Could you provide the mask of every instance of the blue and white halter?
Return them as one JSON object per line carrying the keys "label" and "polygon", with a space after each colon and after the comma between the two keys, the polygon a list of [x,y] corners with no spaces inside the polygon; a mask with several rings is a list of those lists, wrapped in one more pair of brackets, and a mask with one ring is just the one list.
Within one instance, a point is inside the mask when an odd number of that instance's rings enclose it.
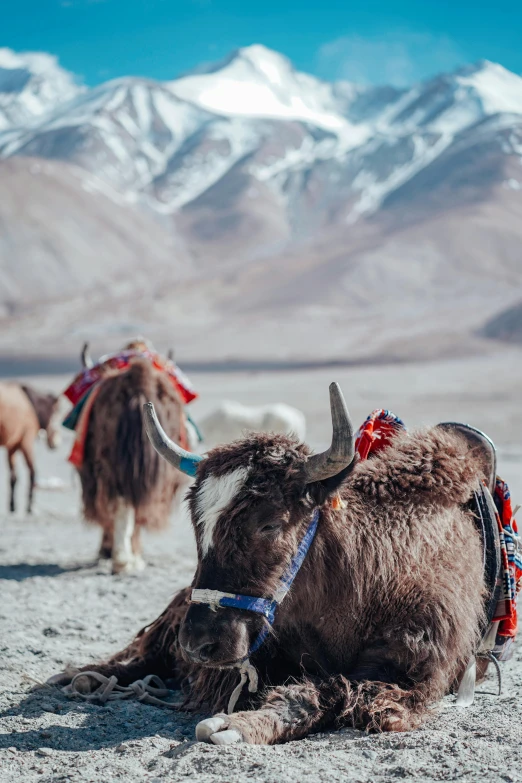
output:
{"label": "blue and white halter", "polygon": [[319,509],[315,509],[312,519],[299,545],[296,553],[280,580],[278,586],[272,599],[258,598],[239,594],[227,593],[217,590],[193,589],[191,595],[191,603],[208,604],[214,612],[219,607],[223,608],[228,607],[250,611],[263,615],[268,622],[262,628],[245,657],[236,663],[241,673],[241,680],[231,695],[228,706],[228,714],[233,712],[244,684],[249,680],[248,690],[252,693],[257,692],[258,678],[256,670],[249,659],[261,646],[268,636],[275,619],[275,612],[288,593],[298,572],[302,565],[316,534],[320,513]]}

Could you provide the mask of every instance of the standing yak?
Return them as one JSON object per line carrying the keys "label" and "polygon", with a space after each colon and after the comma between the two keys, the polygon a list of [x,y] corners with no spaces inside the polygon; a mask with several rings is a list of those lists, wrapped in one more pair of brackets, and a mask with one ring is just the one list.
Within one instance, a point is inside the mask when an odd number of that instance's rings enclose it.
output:
{"label": "standing yak", "polygon": [[[95,390],[95,398],[89,408],[81,463],[77,465],[81,483],[84,515],[87,521],[100,525],[104,531],[99,556],[105,559],[112,558],[113,573],[130,572],[144,569],[144,563],[141,552],[140,533],[142,527],[158,530],[167,526],[173,499],[186,481],[180,473],[158,456],[147,437],[143,417],[143,403],[153,399],[163,425],[171,438],[178,444],[183,443],[186,436],[184,406],[166,373],[155,368],[149,358],[140,358],[140,345],[132,343],[126,349],[138,349],[125,372],[108,369]],[[93,367],[85,346],[81,356],[84,367]]]}

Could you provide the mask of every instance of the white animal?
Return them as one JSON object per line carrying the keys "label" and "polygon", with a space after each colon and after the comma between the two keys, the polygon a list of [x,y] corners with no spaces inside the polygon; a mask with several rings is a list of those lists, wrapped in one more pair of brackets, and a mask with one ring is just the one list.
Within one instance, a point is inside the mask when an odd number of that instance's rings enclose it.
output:
{"label": "white animal", "polygon": [[248,406],[232,401],[222,401],[219,406],[204,417],[198,423],[206,446],[212,446],[233,441],[242,437],[249,432],[267,432],[280,434],[295,435],[300,441],[304,441],[306,433],[306,422],[304,414],[300,410],[283,403],[260,406]]}

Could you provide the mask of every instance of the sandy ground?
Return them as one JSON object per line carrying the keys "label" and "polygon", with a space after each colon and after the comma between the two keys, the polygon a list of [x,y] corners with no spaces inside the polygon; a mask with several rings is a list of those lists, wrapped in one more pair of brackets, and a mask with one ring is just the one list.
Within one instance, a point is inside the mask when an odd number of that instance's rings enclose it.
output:
{"label": "sandy ground", "polygon": [[[457,710],[450,696],[434,711],[433,719],[419,731],[398,735],[369,736],[350,730],[329,732],[283,746],[218,748],[193,742],[196,717],[130,702],[100,707],[71,701],[53,688],[32,688],[69,663],[89,663],[123,647],[137,630],[163,609],[174,591],[190,581],[194,566],[194,549],[189,525],[183,508],[176,514],[169,532],[144,539],[148,570],[137,576],[110,576],[107,564],[93,563],[98,544],[98,530],[85,526],[80,517],[77,482],[65,459],[68,441],[54,454],[38,443],[39,480],[60,477],[66,485],[62,492],[38,491],[34,516],[7,515],[7,481],[3,459],[0,466],[0,770],[1,781],[151,781],[298,783],[302,781],[386,781],[403,780],[522,781],[522,644],[511,662],[503,666],[503,696],[490,695],[495,689],[494,679],[483,685],[472,709]],[[323,446],[329,435],[327,384],[332,378],[341,382],[355,422],[361,422],[374,407],[389,407],[411,426],[444,420],[466,420],[485,429],[499,444],[501,474],[510,482],[515,502],[522,500],[522,467],[521,352],[505,351],[487,359],[378,368],[294,373],[194,376],[203,399],[193,407],[196,418],[224,397],[252,403],[282,400],[301,407],[308,417],[310,443]],[[61,389],[66,378],[35,378],[36,385]],[[26,489],[25,471],[21,467],[20,506]]]}

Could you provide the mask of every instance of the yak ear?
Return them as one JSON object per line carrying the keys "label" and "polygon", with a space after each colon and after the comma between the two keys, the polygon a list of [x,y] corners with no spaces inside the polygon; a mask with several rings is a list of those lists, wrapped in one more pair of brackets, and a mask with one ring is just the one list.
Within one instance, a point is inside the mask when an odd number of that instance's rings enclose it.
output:
{"label": "yak ear", "polygon": [[338,473],[331,477],[307,485],[306,490],[312,497],[316,505],[320,506],[324,504],[328,498],[336,494],[343,482],[350,474],[357,463],[357,456],[351,463]]}

